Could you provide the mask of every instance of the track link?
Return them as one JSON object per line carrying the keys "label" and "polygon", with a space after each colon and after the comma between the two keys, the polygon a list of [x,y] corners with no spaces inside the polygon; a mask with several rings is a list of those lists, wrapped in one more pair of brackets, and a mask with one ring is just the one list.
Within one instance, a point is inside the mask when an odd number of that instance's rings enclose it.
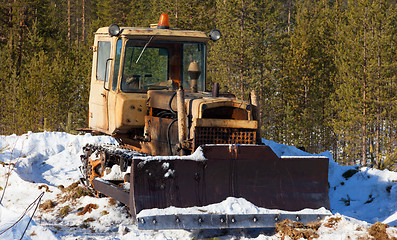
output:
{"label": "track link", "polygon": [[134,157],[143,157],[147,155],[140,152],[134,151],[127,145],[122,145],[120,146],[108,144],[86,144],[83,148],[83,155],[80,156],[82,164],[83,165],[79,167],[82,174],[81,182],[90,189],[94,191],[94,189],[91,181],[97,177],[102,177],[106,168],[111,168],[115,165],[119,165],[122,172],[125,172],[130,165]]}

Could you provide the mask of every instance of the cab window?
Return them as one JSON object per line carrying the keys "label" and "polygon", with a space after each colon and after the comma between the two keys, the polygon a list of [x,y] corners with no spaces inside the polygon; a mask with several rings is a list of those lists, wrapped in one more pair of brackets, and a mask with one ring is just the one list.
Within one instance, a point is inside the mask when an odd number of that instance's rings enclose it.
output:
{"label": "cab window", "polygon": [[125,58],[121,86],[121,90],[127,92],[137,90],[145,90],[151,87],[159,87],[163,86],[166,87],[168,78],[168,51],[166,48],[158,47],[152,47],[136,46],[127,43],[125,53]]}
{"label": "cab window", "polygon": [[189,42],[167,41],[158,41],[150,39],[145,40],[129,39],[126,43],[124,53],[124,60],[120,87],[123,92],[144,92],[151,89],[175,89],[183,80],[183,86],[186,90],[190,90],[190,80],[187,71],[190,63],[194,62],[198,63],[202,73],[198,80],[198,85],[197,87],[199,91],[205,91],[205,43]]}
{"label": "cab window", "polygon": [[108,81],[108,76],[106,76],[105,77],[106,71],[108,75],[109,73],[109,67],[111,66],[108,66],[108,71],[105,70],[106,66],[106,60],[110,58],[111,44],[110,42],[104,41],[99,41],[98,44],[97,63],[97,69],[96,74],[97,80],[102,81],[104,81],[106,77],[106,81]]}
{"label": "cab window", "polygon": [[112,85],[112,90],[115,91],[116,91],[117,87],[117,83],[119,74],[120,61],[121,55],[122,43],[122,39],[118,39],[116,49],[115,60],[114,65],[114,69]]}

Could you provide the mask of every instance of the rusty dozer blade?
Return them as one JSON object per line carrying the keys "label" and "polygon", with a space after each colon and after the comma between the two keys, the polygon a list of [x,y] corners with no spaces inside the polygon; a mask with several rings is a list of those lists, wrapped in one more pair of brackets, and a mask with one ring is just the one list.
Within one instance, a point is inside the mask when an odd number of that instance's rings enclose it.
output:
{"label": "rusty dozer blade", "polygon": [[[193,156],[173,157],[133,158],[131,163],[130,186],[129,193],[112,183],[101,180],[94,179],[93,183],[96,189],[104,194],[115,198],[129,206],[131,213],[135,219],[141,210],[157,208],[162,209],[172,206],[181,208],[198,207],[222,202],[229,197],[242,198],[259,207],[270,209],[277,209],[287,211],[298,211],[306,208],[313,209],[325,208],[330,209],[328,193],[328,157],[278,157],[269,146],[261,145],[203,145],[202,152],[206,160],[197,160]],[[138,227],[144,229],[169,229],[186,228],[190,229],[223,228],[239,228],[244,225],[249,228],[274,226],[279,219],[286,219],[308,221],[323,219],[327,214],[316,214],[300,216],[293,213],[275,216],[267,214],[252,215],[242,214],[227,215],[217,214],[189,215],[170,215],[148,216],[138,219]],[[185,225],[185,221],[198,223],[189,226]],[[205,224],[198,219],[205,220]]]}
{"label": "rusty dozer blade", "polygon": [[158,208],[203,206],[220,202],[229,197],[243,198],[259,207],[292,211],[298,211],[306,208],[317,209],[323,207],[330,209],[328,193],[328,158],[322,157],[284,157],[280,158],[273,152],[269,146],[259,145],[207,145],[201,147],[206,160],[200,161],[181,159],[162,161],[147,161],[140,159],[134,159],[131,168],[131,188],[129,205],[134,216],[144,209]]}

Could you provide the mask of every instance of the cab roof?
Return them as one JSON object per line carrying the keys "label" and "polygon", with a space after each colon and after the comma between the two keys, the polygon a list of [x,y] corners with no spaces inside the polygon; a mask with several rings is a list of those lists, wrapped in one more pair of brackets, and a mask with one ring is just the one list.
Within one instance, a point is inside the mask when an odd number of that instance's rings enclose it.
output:
{"label": "cab roof", "polygon": [[[130,37],[137,38],[145,38],[153,36],[157,36],[154,39],[167,40],[192,41],[207,42],[211,39],[203,32],[189,30],[167,29],[148,28],[136,27],[120,27],[120,32],[119,36],[123,37],[132,38]],[[95,34],[98,35],[106,35],[110,36],[109,31],[109,27],[102,27],[97,30]]]}

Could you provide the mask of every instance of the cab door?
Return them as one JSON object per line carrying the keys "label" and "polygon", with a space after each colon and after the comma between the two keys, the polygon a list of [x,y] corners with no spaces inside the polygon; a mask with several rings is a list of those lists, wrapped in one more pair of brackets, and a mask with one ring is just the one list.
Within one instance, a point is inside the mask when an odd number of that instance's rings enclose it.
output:
{"label": "cab door", "polygon": [[112,62],[111,55],[112,49],[111,38],[103,36],[95,36],[95,40],[93,50],[93,65],[91,79],[91,83],[89,103],[89,127],[94,130],[107,133],[109,128],[108,117],[108,103],[109,87],[110,71]]}

